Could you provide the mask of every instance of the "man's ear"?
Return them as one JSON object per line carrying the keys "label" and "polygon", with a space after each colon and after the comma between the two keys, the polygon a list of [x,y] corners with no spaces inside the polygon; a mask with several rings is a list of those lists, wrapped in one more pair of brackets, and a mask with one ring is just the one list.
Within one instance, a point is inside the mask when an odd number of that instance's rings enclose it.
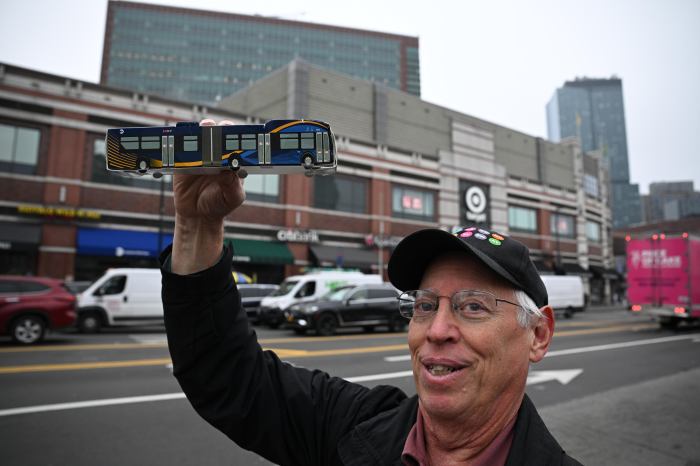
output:
{"label": "man's ear", "polygon": [[555,322],[554,321],[554,312],[550,306],[545,306],[540,309],[544,317],[540,318],[536,325],[532,328],[532,338],[530,346],[530,353],[529,358],[531,362],[536,363],[543,359],[547,351],[553,335]]}

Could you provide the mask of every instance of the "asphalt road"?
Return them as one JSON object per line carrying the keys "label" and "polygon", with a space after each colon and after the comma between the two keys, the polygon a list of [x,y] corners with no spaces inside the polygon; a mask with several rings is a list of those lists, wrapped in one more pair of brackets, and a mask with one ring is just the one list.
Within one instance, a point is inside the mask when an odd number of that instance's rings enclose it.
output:
{"label": "asphalt road", "polygon": [[[138,330],[109,330],[97,335],[62,333],[50,335],[42,345],[34,347],[13,347],[7,339],[0,339],[0,463],[4,465],[113,465],[136,464],[161,465],[248,465],[271,464],[254,454],[242,450],[198,417],[182,394],[171,373],[163,328]],[[700,338],[700,328],[682,328],[675,331],[661,330],[652,321],[617,310],[583,312],[569,320],[559,319],[553,344],[546,359],[531,368],[527,391],[563,447],[585,464],[637,465],[642,464],[685,465],[700,464]],[[410,394],[415,393],[410,373],[405,334],[347,332],[334,337],[301,337],[284,330],[257,328],[261,344],[291,363],[319,369],[370,386],[392,383]]]}

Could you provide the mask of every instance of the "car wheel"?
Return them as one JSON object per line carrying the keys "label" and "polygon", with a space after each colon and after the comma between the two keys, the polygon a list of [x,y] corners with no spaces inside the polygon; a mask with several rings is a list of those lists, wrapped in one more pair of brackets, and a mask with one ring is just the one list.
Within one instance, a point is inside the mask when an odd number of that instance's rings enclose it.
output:
{"label": "car wheel", "polygon": [[240,168],[240,161],[239,159],[234,157],[230,159],[230,169],[233,171],[238,171]]}
{"label": "car wheel", "polygon": [[137,168],[138,172],[142,173],[146,173],[150,167],[148,160],[142,157],[140,157],[137,161]]}
{"label": "car wheel", "polygon": [[677,328],[677,327],[679,323],[679,319],[674,318],[670,317],[661,317],[659,320],[659,324],[661,328],[665,329],[669,329],[671,330]]}
{"label": "car wheel", "polygon": [[337,322],[335,318],[332,314],[325,314],[321,315],[316,323],[316,331],[317,335],[322,336],[329,336],[334,335],[337,327]]}
{"label": "car wheel", "polygon": [[293,329],[294,333],[298,335],[305,335],[307,331],[307,329],[305,328],[297,328]]}
{"label": "car wheel", "polygon": [[78,320],[77,326],[80,332],[85,333],[98,333],[101,329],[103,325],[102,317],[96,312],[88,312],[81,314]]}
{"label": "car wheel", "polygon": [[10,330],[12,338],[16,343],[28,345],[29,344],[33,344],[42,340],[44,336],[46,328],[46,323],[42,318],[32,315],[28,315],[26,316],[22,316],[14,320]]}
{"label": "car wheel", "polygon": [[364,326],[363,329],[365,333],[370,333],[374,332],[375,328],[374,326]]}

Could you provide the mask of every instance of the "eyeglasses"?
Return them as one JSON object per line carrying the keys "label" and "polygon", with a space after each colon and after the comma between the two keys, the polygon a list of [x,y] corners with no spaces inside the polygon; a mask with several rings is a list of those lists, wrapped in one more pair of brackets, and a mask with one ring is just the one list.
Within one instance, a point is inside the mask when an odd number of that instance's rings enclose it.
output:
{"label": "eyeglasses", "polygon": [[505,302],[520,307],[520,305],[507,300],[498,298],[494,295],[488,292],[472,290],[463,290],[455,292],[452,296],[441,296],[429,290],[411,290],[401,294],[398,298],[400,314],[407,319],[424,320],[430,318],[435,315],[439,307],[440,298],[450,299],[452,311],[464,319],[471,319],[487,316],[495,311],[499,302]]}

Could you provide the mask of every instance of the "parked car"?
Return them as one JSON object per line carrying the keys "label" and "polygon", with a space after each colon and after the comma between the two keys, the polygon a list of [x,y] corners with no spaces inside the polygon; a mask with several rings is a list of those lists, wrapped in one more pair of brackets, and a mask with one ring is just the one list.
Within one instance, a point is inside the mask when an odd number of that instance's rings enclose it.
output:
{"label": "parked car", "polygon": [[330,291],[346,285],[357,285],[370,283],[381,284],[383,279],[377,274],[366,274],[355,271],[322,271],[308,274],[288,277],[281,284],[278,290],[263,299],[260,306],[260,316],[261,322],[266,324],[271,328],[278,328],[285,320],[285,313],[292,305],[312,302],[317,300]]}
{"label": "parked car", "polygon": [[242,305],[251,323],[260,323],[260,304],[262,299],[278,289],[279,289],[279,285],[269,284],[238,284],[237,287],[241,296]]}
{"label": "parked car", "polygon": [[563,313],[565,318],[571,318],[574,312],[581,312],[585,310],[585,295],[583,283],[580,276],[570,275],[542,275],[541,277],[547,291],[548,295],[549,304],[556,313]]}
{"label": "parked car", "polygon": [[21,344],[32,344],[41,341],[44,337],[47,330],[73,326],[76,319],[76,298],[65,286],[64,281],[48,278],[23,276],[1,275],[0,280],[0,334],[10,335],[15,342]]}
{"label": "parked car", "polygon": [[338,327],[361,327],[366,331],[372,331],[379,326],[387,326],[390,331],[402,331],[408,322],[399,314],[397,298],[399,293],[391,284],[364,284],[338,288],[328,293],[316,301],[292,305],[285,313],[287,323],[296,333],[303,334],[309,329],[314,329],[317,335],[333,335]]}

